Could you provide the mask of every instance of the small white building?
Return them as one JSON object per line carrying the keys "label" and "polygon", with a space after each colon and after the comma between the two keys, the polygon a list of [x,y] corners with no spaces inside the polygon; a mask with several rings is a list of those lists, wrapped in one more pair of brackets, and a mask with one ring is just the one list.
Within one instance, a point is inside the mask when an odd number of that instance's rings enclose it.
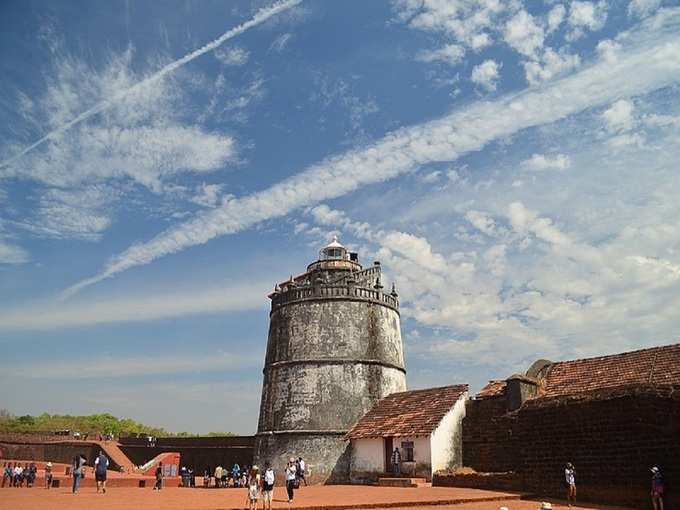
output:
{"label": "small white building", "polygon": [[395,393],[380,400],[345,436],[351,442],[350,481],[354,483],[369,483],[386,476],[393,476],[391,460],[394,448],[399,448],[401,459],[401,476],[425,478],[431,482],[433,472],[462,466],[462,421],[465,415],[465,404],[468,394],[468,385],[457,385]]}

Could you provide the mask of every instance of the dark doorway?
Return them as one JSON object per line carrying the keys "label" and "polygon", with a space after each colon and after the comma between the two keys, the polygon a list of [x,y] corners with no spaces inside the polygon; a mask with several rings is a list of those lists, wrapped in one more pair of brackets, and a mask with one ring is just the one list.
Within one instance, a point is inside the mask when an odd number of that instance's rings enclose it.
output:
{"label": "dark doorway", "polygon": [[393,437],[384,437],[385,455],[385,473],[391,473],[392,471],[391,458],[393,450]]}

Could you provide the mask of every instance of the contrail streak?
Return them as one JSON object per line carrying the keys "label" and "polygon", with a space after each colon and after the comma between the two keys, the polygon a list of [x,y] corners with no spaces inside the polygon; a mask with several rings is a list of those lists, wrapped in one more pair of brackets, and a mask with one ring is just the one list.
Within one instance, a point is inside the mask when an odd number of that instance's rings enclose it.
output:
{"label": "contrail streak", "polygon": [[227,41],[262,23],[277,14],[300,4],[303,0],[282,0],[268,7],[260,9],[251,19],[227,31],[218,38],[181,58],[170,63],[152,75],[129,88],[116,94],[110,99],[101,101],[75,118],[50,132],[12,157],[0,163],[0,170],[6,168],[19,159],[48,140],[53,139],[73,126],[88,119],[109,107],[125,97],[148,85],[161,79],[182,66],[204,54],[215,49]]}
{"label": "contrail streak", "polygon": [[342,196],[364,186],[390,180],[426,163],[454,161],[462,155],[479,150],[492,141],[505,138],[526,129],[552,123],[589,109],[607,104],[619,98],[645,94],[680,82],[680,8],[674,8],[646,21],[635,30],[620,36],[619,40],[624,45],[615,63],[600,59],[579,71],[546,84],[492,100],[474,103],[434,120],[399,129],[370,144],[325,159],[263,190],[225,201],[222,205],[162,232],[147,242],[133,244],[122,253],[112,258],[98,274],[77,283],[62,292],[61,297],[65,299],[87,287],[134,267],[150,263],[158,258],[207,242],[217,237],[241,231],[260,222],[283,216],[299,208]]}

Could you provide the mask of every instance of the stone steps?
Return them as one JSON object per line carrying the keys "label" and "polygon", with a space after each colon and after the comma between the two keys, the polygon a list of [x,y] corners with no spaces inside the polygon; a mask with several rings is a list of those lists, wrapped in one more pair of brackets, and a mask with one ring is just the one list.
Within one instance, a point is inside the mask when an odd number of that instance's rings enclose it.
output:
{"label": "stone steps", "polygon": [[425,487],[430,485],[425,478],[415,478],[393,477],[382,477],[378,479],[377,485],[385,487],[409,487],[413,488],[418,487]]}

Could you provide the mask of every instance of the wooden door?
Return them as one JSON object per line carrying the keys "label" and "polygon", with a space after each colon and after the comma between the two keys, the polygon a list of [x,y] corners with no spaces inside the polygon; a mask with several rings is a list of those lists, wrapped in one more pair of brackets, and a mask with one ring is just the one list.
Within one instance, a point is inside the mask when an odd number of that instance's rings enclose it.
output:
{"label": "wooden door", "polygon": [[391,473],[392,469],[391,458],[393,450],[393,437],[384,437],[385,455],[385,473]]}

